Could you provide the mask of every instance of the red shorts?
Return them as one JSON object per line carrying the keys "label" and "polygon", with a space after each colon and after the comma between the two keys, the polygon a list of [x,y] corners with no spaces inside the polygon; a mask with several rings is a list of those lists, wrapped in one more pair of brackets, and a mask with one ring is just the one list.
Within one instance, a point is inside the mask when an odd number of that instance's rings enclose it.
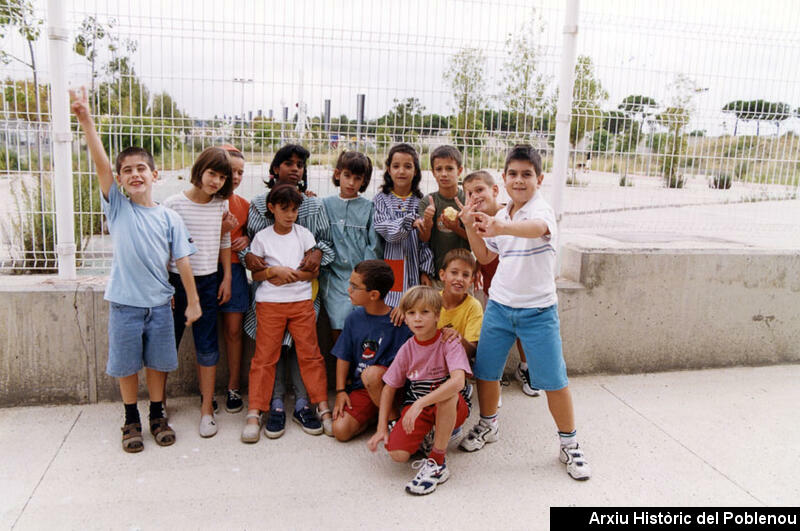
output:
{"label": "red shorts", "polygon": [[[395,426],[389,434],[389,440],[386,446],[387,451],[402,450],[412,454],[418,450],[426,434],[428,434],[435,425],[437,404],[424,408],[417,418],[412,433],[408,434],[402,427],[402,421],[410,405],[403,408],[400,418]],[[469,409],[466,402],[459,392],[458,397],[456,421],[454,429],[462,425],[469,415]]]}
{"label": "red shorts", "polygon": [[361,426],[378,417],[379,407],[373,403],[366,389],[362,388],[354,390],[348,395],[351,403],[349,407],[345,406],[344,411],[353,417]]}

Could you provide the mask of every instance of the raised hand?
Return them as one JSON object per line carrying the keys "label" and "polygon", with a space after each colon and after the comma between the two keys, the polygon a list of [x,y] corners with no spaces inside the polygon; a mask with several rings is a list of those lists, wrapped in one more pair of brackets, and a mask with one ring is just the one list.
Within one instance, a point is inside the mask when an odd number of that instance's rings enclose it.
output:
{"label": "raised hand", "polygon": [[454,197],[455,201],[460,210],[458,216],[461,221],[465,227],[471,227],[474,222],[474,216],[476,212],[474,200],[471,198],[464,204],[461,203],[458,197]]}
{"label": "raised hand", "polygon": [[491,237],[500,235],[502,227],[502,222],[496,218],[481,212],[473,213],[474,219],[472,226],[476,233],[482,237]]}
{"label": "raised hand", "polygon": [[91,115],[88,102],[88,98],[86,88],[83,86],[78,90],[69,89],[70,107],[73,113],[77,117],[79,121],[90,119]]}

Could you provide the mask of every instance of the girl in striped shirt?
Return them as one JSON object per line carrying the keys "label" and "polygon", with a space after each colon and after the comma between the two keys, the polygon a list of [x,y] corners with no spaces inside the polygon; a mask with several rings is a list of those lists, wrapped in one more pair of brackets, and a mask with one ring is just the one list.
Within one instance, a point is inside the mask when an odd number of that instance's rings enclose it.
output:
{"label": "girl in striped shirt", "polygon": [[403,293],[410,288],[419,284],[430,285],[433,272],[433,255],[427,243],[421,241],[417,230],[414,225],[421,194],[419,187],[422,176],[418,154],[410,144],[400,143],[390,149],[385,164],[384,182],[379,193],[374,196],[374,228],[385,242],[383,257],[393,270],[395,283],[384,301],[389,305],[396,308]]}
{"label": "girl in striped shirt", "polygon": [[[233,191],[232,172],[229,156],[225,150],[218,147],[209,147],[200,154],[191,169],[192,188],[169,197],[164,202],[164,206],[173,209],[181,216],[198,251],[190,259],[203,315],[192,326],[198,366],[199,385],[202,399],[199,432],[202,437],[211,437],[217,433],[213,401],[216,367],[220,357],[217,336],[217,316],[218,306],[227,302],[231,295],[231,254],[230,229],[236,224],[228,210],[228,198]],[[169,263],[170,282],[175,288],[173,315],[174,319],[176,344],[179,346],[185,328],[183,315],[187,304],[187,297],[174,263]],[[221,281],[217,275],[218,262],[222,267],[223,273]],[[222,227],[225,218],[227,230]]]}

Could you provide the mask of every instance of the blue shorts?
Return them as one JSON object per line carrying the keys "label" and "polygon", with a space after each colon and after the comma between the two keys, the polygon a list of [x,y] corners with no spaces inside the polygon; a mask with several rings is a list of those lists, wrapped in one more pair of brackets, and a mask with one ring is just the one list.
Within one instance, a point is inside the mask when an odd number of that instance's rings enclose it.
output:
{"label": "blue shorts", "polygon": [[[228,302],[219,307],[219,311],[225,313],[244,313],[248,310],[250,301],[249,298],[249,287],[245,269],[243,265],[239,263],[231,263],[231,270],[232,279],[231,284],[231,297]],[[217,274],[218,276],[218,282],[222,283],[223,271],[220,264]]]}
{"label": "blue shorts", "polygon": [[552,391],[562,389],[568,385],[565,362],[563,357],[557,304],[544,308],[513,308],[489,299],[484,315],[474,368],[474,375],[476,379],[488,381],[499,381],[502,377],[509,351],[516,338],[520,339],[527,358],[530,372],[533,377],[532,386],[543,390]]}
{"label": "blue shorts", "polygon": [[[220,355],[219,351],[217,329],[217,319],[218,305],[217,296],[219,285],[216,272],[206,275],[194,276],[196,287],[200,301],[202,316],[191,325],[192,333],[194,339],[197,361],[200,366],[214,366],[218,363]],[[179,274],[170,272],[169,277],[170,283],[175,289],[173,315],[176,349],[179,345],[185,329],[185,313],[187,305],[187,296],[182,284]]]}
{"label": "blue shorts", "polygon": [[110,376],[119,378],[129,376],[136,373],[143,367],[163,372],[177,370],[178,362],[170,304],[149,308],[142,308],[109,302],[108,340],[109,350],[106,372]]}

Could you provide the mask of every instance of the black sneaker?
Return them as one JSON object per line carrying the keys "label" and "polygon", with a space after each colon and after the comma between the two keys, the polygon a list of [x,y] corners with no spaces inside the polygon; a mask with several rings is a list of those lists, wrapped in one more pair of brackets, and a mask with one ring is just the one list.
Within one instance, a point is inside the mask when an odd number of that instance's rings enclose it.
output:
{"label": "black sneaker", "polygon": [[227,392],[226,404],[225,408],[228,413],[237,413],[243,409],[243,401],[240,393],[238,389],[228,389]]}
{"label": "black sneaker", "polygon": [[319,435],[323,433],[323,425],[308,405],[298,410],[296,410],[293,415],[293,420],[302,426],[303,431],[311,435]]}
{"label": "black sneaker", "polygon": [[286,416],[284,411],[273,410],[269,411],[266,422],[264,426],[264,431],[266,436],[271,439],[275,439],[281,437],[285,431],[285,424]]}

